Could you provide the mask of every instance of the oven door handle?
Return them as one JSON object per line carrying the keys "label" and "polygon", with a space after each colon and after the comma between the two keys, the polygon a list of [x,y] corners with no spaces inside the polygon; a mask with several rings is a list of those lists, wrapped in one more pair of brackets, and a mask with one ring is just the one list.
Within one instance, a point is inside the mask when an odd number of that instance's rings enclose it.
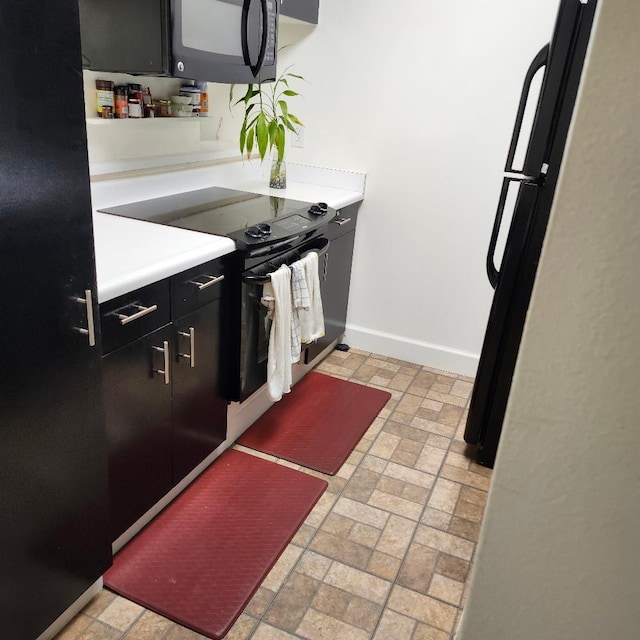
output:
{"label": "oven door handle", "polygon": [[302,236],[294,236],[284,241],[277,243],[269,245],[261,249],[258,249],[248,254],[246,258],[254,258],[263,256],[268,255],[281,248],[286,246],[299,239]]}
{"label": "oven door handle", "polygon": [[307,244],[302,246],[298,249],[302,255],[314,251],[318,253],[318,256],[324,255],[327,251],[331,242],[325,238],[319,238],[313,240]]}
{"label": "oven door handle", "polygon": [[321,237],[312,240],[298,247],[292,252],[284,255],[281,260],[268,261],[267,265],[270,269],[269,273],[257,273],[250,271],[243,275],[243,283],[250,285],[261,285],[270,281],[270,273],[278,269],[283,263],[288,265],[312,251],[316,251],[319,257],[326,253],[329,247],[330,243],[328,239]]}

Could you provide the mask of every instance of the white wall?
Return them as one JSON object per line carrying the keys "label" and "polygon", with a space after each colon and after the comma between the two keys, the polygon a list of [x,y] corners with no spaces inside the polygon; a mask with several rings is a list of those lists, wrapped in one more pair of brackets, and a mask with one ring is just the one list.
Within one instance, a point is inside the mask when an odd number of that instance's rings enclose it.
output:
{"label": "white wall", "polygon": [[638,536],[640,520],[640,404],[640,356],[640,128],[637,121],[640,110],[640,6],[636,0],[600,0],[600,15],[549,228],[523,338],[477,554],[475,572],[459,638],[463,640],[589,640],[638,638],[640,594]]}
{"label": "white wall", "polygon": [[355,346],[467,373],[474,373],[483,338],[492,292],[484,272],[485,256],[501,182],[501,176],[524,75],[530,61],[551,35],[558,0],[435,1],[321,0],[319,26],[312,28],[281,25],[280,43],[296,43],[281,55],[280,67],[290,63],[308,82],[300,84],[305,100],[290,102],[290,108],[306,123],[305,148],[287,150],[289,160],[368,172],[367,188],[358,229],[346,341]]}
{"label": "white wall", "polygon": [[[304,100],[291,102],[291,109],[306,123],[305,149],[287,149],[289,161],[368,172],[367,191],[357,234],[346,340],[354,346],[473,375],[481,347],[492,293],[484,272],[484,261],[501,182],[501,175],[524,74],[533,56],[551,35],[558,0],[495,0],[491,2],[427,0],[320,0],[319,26],[281,24],[280,43],[295,43],[281,55],[280,68],[290,63],[308,81],[300,85]],[[207,127],[223,118],[221,137],[237,139],[242,117],[227,110],[228,86],[209,83],[212,117]],[[90,155],[108,161],[110,139],[106,129],[90,126]],[[155,153],[184,143],[174,131],[163,141],[153,137],[167,131],[151,125],[148,138]],[[136,147],[144,148],[144,141],[136,140]]]}

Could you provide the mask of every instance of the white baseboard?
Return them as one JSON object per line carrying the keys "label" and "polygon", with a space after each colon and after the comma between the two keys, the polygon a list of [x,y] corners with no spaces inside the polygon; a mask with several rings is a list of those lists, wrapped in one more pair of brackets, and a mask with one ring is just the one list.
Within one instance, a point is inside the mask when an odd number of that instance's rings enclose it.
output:
{"label": "white baseboard", "polygon": [[408,339],[400,336],[377,331],[354,325],[347,325],[344,341],[353,347],[365,351],[396,358],[425,366],[433,367],[441,370],[472,377],[475,376],[479,360],[479,355],[421,341]]}

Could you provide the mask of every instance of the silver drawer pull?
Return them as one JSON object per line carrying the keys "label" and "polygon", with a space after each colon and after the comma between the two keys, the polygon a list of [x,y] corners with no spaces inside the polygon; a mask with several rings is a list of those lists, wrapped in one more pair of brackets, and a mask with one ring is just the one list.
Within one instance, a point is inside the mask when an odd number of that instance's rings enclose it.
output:
{"label": "silver drawer pull", "polygon": [[133,314],[128,316],[124,314],[113,312],[112,314],[119,318],[121,325],[125,325],[157,310],[158,307],[155,304],[148,307],[136,304],[133,304],[128,306],[139,310]]}
{"label": "silver drawer pull", "polygon": [[189,359],[191,368],[195,368],[195,331],[194,327],[189,327],[189,332],[178,332],[178,335],[189,338],[190,342],[190,353],[179,353],[180,357]]}
{"label": "silver drawer pull", "polygon": [[224,280],[225,276],[224,275],[218,276],[212,276],[204,274],[201,277],[210,279],[208,281],[203,283],[194,280],[188,281],[188,284],[192,284],[196,286],[200,291],[205,289]]}
{"label": "silver drawer pull", "polygon": [[166,385],[170,384],[170,365],[169,342],[167,341],[163,341],[163,346],[161,347],[153,346],[153,350],[163,353],[164,369],[153,369],[154,373],[162,374],[164,377],[164,384]]}
{"label": "silver drawer pull", "polygon": [[332,222],[341,226],[351,221],[351,218],[334,218],[332,221]]}
{"label": "silver drawer pull", "polygon": [[86,297],[82,298],[78,297],[74,298],[76,302],[85,305],[86,309],[87,325],[87,329],[81,328],[77,328],[78,332],[88,336],[88,340],[89,346],[95,346],[96,342],[92,300],[92,293],[89,289],[84,291]]}

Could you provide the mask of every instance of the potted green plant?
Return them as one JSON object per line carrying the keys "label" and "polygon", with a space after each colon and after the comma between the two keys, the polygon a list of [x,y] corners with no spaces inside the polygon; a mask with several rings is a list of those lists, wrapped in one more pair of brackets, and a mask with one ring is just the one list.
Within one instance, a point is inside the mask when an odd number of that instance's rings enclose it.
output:
{"label": "potted green plant", "polygon": [[230,87],[229,108],[244,103],[244,117],[239,138],[240,151],[250,159],[256,145],[262,162],[267,153],[273,151],[273,156],[269,186],[273,188],[286,188],[286,164],[284,159],[286,135],[287,130],[296,133],[295,125],[302,126],[302,122],[289,110],[287,99],[301,95],[290,87],[290,80],[304,80],[303,76],[290,72],[290,65],[271,84],[249,84],[243,97],[234,102],[235,84]]}

